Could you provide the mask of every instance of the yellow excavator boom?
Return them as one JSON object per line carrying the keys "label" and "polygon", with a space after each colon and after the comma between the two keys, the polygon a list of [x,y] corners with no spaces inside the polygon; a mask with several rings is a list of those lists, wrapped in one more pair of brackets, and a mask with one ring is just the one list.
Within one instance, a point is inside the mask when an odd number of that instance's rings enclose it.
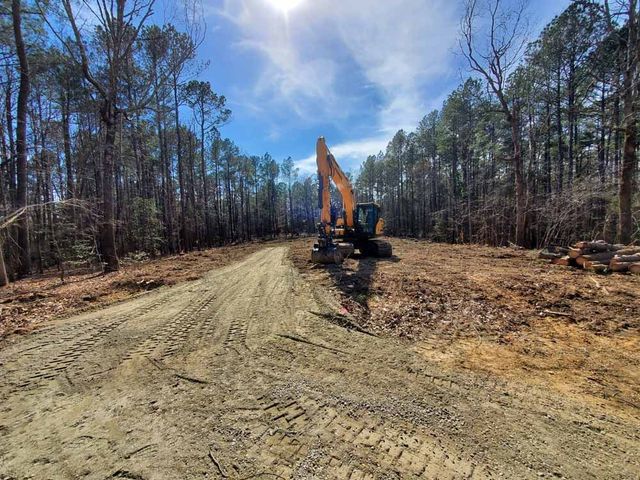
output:
{"label": "yellow excavator boom", "polygon": [[354,228],[354,217],[355,197],[352,185],[345,173],[340,168],[333,155],[329,150],[326,144],[324,137],[319,137],[317,141],[316,150],[317,155],[316,159],[321,187],[322,204],[321,219],[322,224],[327,228],[331,224],[330,201],[330,181],[333,180],[341,195],[343,202],[343,207],[345,214],[344,225],[349,228]]}

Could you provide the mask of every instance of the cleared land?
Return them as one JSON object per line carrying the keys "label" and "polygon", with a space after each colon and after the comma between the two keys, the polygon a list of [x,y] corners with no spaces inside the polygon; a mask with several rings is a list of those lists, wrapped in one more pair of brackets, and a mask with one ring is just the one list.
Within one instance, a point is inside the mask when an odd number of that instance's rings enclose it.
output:
{"label": "cleared land", "polygon": [[616,274],[605,276],[550,264],[537,258],[536,252],[474,245],[449,245],[410,240],[392,239],[395,257],[388,260],[356,257],[346,260],[342,267],[319,268],[309,262],[308,250],[313,241],[296,242],[291,250],[292,259],[307,280],[328,287],[362,327],[382,335],[399,337],[418,350],[428,359],[447,367],[486,373],[527,385],[535,383],[577,396],[579,401],[593,402],[614,409],[640,409],[640,276]]}
{"label": "cleared land", "polygon": [[[584,350],[583,340],[600,338],[610,346],[637,341],[637,323],[616,326],[615,317],[594,323],[595,314],[583,319],[572,304],[542,307],[573,313],[575,318],[539,316],[537,304],[524,305],[529,296],[549,303],[552,288],[566,288],[573,273],[536,263],[526,253],[473,247],[458,260],[444,259],[435,246],[394,240],[398,260],[351,259],[342,270],[312,268],[302,256],[309,243],[303,240],[286,246],[268,247],[196,280],[154,290],[136,299],[58,322],[28,335],[8,337],[0,347],[0,478],[176,479],[182,478],[636,478],[640,467],[640,422],[634,400],[638,383],[621,388],[633,375],[633,365],[612,380],[622,390],[616,396],[546,387],[546,370],[533,363],[531,378],[505,374],[536,354],[518,351],[534,334],[533,350],[553,338],[544,329],[577,329],[574,351]],[[600,295],[612,296],[612,304],[624,295],[632,316],[637,312],[638,284],[598,278]],[[532,279],[550,270],[550,279],[538,278],[540,285],[555,281],[541,293],[522,293],[514,276],[520,264],[530,265]],[[476,269],[457,271],[455,262],[472,256]],[[416,308],[404,303],[418,294],[424,288]],[[519,297],[503,319],[498,312]],[[503,270],[483,271],[483,265],[501,265]],[[627,361],[639,360],[629,344]],[[580,290],[593,281],[585,277],[575,288]],[[544,355],[553,359],[555,344]],[[506,366],[499,369],[501,348]],[[569,336],[557,340],[571,345]]]}

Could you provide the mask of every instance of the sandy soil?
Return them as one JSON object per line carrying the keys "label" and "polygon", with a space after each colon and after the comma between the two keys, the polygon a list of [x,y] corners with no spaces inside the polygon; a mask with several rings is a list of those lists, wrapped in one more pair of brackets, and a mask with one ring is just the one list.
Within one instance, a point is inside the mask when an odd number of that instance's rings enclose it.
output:
{"label": "sandy soil", "polygon": [[271,247],[260,251],[239,262],[213,271],[199,280],[157,289],[134,300],[65,320],[26,336],[10,336],[0,346],[0,479],[63,479],[328,478],[353,479],[392,478],[637,478],[640,467],[640,417],[621,409],[614,411],[594,403],[577,403],[560,391],[501,379],[493,375],[448,368],[432,360],[413,345],[392,337],[365,333],[324,288],[304,280],[290,262],[286,247]]}

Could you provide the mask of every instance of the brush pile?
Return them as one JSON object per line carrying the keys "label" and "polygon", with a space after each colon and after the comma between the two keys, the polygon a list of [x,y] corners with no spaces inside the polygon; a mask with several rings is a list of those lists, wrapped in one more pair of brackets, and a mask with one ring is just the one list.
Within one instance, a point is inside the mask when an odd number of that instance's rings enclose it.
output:
{"label": "brush pile", "polygon": [[640,246],[628,246],[620,244],[610,244],[600,240],[595,241],[581,241],[570,247],[548,247],[540,252],[539,258],[550,259],[553,264],[576,267],[599,273],[618,272],[628,272],[640,274]]}

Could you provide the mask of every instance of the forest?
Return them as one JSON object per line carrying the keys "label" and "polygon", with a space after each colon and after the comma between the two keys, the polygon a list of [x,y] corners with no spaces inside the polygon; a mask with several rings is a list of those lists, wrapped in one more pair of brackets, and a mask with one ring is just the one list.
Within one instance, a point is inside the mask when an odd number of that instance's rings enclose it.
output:
{"label": "forest", "polygon": [[[226,123],[234,120],[223,92],[197,77],[209,66],[197,60],[203,28],[198,17],[197,1],[187,7],[176,24],[153,24],[153,0],[101,2],[90,12],[94,29],[81,28],[78,4],[70,0],[1,0],[0,5],[0,86],[2,97],[0,135],[0,284],[51,267],[63,270],[73,265],[100,264],[105,272],[117,270],[122,256],[155,256],[263,238],[314,232],[317,219],[317,180],[299,173],[292,158],[276,159],[269,154],[249,155],[222,134]],[[376,201],[383,207],[388,235],[417,237],[443,242],[535,247],[587,238],[630,243],[640,239],[640,198],[637,192],[637,137],[640,44],[637,23],[637,0],[610,2],[576,0],[532,41],[526,36],[525,11],[489,10],[470,0],[460,26],[460,51],[468,62],[467,79],[449,95],[440,110],[427,113],[414,132],[397,131],[384,152],[373,152],[352,177],[360,201]],[[494,24],[489,42],[479,41],[473,33],[483,15]]]}
{"label": "forest", "polygon": [[99,11],[89,13],[97,24],[91,36],[85,36],[77,24],[78,9],[74,2],[66,0],[59,3],[4,1],[1,8],[0,46],[3,63],[1,74],[2,92],[0,211],[5,271],[0,273],[0,282],[55,266],[93,261],[102,263],[106,271],[118,270],[118,258],[133,252],[155,255],[185,251],[312,228],[316,195],[312,179],[297,180],[292,158],[278,162],[267,153],[260,156],[243,156],[234,141],[220,137],[220,127],[231,118],[225,97],[207,82],[196,79],[206,66],[195,60],[203,29],[197,18],[197,2],[185,10],[182,26],[151,24],[153,0],[118,1],[116,7],[98,3]]}
{"label": "forest", "polygon": [[[640,239],[640,198],[637,192],[638,168],[636,126],[638,118],[639,57],[637,1],[603,2],[577,0],[543,29],[536,41],[526,42],[523,8],[510,10],[483,8],[481,2],[469,1],[461,27],[460,48],[474,74],[450,94],[439,111],[428,112],[413,132],[398,131],[390,141],[385,152],[370,156],[362,166],[356,185],[362,199],[379,201],[386,212],[388,234],[421,237],[443,242],[501,245],[512,243],[529,248],[570,242],[584,238],[630,243]],[[474,27],[483,20],[494,26],[487,35],[486,49],[475,37]]]}

